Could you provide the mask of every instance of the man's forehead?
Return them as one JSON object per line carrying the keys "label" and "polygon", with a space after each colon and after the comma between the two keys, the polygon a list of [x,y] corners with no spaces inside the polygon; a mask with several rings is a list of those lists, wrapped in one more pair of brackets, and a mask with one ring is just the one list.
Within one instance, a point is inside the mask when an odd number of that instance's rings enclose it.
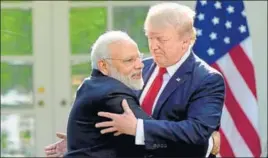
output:
{"label": "man's forehead", "polygon": [[167,36],[167,34],[169,31],[169,29],[167,28],[150,28],[146,30],[145,33],[146,36]]}
{"label": "man's forehead", "polygon": [[120,41],[115,41],[109,44],[109,47],[113,49],[121,49],[127,47],[133,46],[134,45],[131,41],[123,40],[118,40]]}
{"label": "man's forehead", "polygon": [[159,36],[157,37],[161,36],[166,37],[171,35],[172,33],[173,35],[174,27],[175,26],[170,25],[166,24],[168,25],[158,25],[160,26],[154,25],[148,25],[145,31],[145,35],[148,36]]}
{"label": "man's forehead", "polygon": [[138,51],[138,49],[135,43],[131,42],[120,42],[118,43],[114,43],[112,47],[110,47],[112,53],[110,54],[113,56],[119,57],[123,57],[133,55],[133,53],[137,53]]}
{"label": "man's forehead", "polygon": [[146,35],[161,35],[161,31],[146,31]]}

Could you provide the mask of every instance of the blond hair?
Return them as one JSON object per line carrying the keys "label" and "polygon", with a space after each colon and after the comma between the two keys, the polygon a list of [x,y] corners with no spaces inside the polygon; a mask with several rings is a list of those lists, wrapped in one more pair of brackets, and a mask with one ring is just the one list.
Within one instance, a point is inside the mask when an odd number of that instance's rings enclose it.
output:
{"label": "blond hair", "polygon": [[145,32],[147,32],[149,25],[153,27],[165,27],[169,25],[170,25],[174,26],[177,30],[179,35],[182,36],[190,36],[191,38],[192,43],[194,43],[196,39],[196,31],[194,27],[194,21],[195,13],[192,9],[187,6],[183,5],[173,2],[163,2],[165,3],[161,3],[151,6],[147,14],[147,16],[145,20],[144,27]]}

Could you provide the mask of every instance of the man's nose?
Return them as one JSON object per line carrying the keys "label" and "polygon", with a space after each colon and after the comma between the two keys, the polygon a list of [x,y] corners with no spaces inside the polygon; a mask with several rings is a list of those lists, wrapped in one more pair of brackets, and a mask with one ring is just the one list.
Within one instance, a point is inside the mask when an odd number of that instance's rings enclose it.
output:
{"label": "man's nose", "polygon": [[149,43],[151,48],[151,50],[157,50],[159,47],[158,41],[155,39],[150,39]]}
{"label": "man's nose", "polygon": [[142,61],[144,60],[142,58],[138,58],[135,63],[135,68],[137,69],[141,69],[145,66],[144,65]]}

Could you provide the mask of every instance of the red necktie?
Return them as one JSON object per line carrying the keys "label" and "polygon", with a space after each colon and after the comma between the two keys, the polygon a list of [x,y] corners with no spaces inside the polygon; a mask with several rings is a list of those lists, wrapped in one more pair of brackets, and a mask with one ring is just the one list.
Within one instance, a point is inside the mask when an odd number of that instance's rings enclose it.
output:
{"label": "red necktie", "polygon": [[156,97],[162,85],[163,81],[163,76],[166,72],[166,68],[160,68],[158,74],[154,80],[145,97],[144,98],[142,105],[142,109],[149,115],[151,115],[152,111],[152,108]]}

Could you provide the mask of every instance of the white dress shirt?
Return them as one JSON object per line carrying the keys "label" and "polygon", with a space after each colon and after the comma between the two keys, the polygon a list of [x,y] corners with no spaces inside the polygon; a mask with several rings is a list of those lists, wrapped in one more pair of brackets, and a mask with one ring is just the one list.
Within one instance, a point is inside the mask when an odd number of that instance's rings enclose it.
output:
{"label": "white dress shirt", "polygon": [[[161,87],[155,99],[152,109],[152,113],[153,113],[155,106],[158,100],[160,95],[164,89],[168,82],[171,77],[172,77],[182,64],[189,56],[191,52],[191,48],[189,48],[189,49],[176,64],[173,65],[166,68],[167,70],[163,77],[163,82]],[[145,145],[144,140],[144,133],[143,120],[138,118],[136,131],[135,144],[138,145]],[[156,66],[147,83],[140,97],[140,103],[142,104],[143,101],[145,96],[147,93],[152,83],[158,74],[159,68],[160,67]],[[210,152],[212,148],[211,145],[209,146]],[[211,142],[212,140],[209,141]]]}

